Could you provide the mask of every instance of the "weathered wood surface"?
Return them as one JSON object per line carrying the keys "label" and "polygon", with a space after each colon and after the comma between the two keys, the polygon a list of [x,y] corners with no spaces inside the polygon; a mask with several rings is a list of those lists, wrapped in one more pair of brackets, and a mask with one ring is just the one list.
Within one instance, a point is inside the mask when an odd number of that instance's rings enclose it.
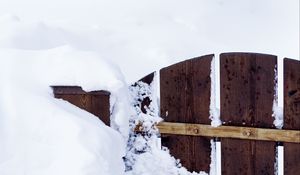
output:
{"label": "weathered wood surface", "polygon": [[[210,75],[211,62],[214,55],[208,55],[184,61],[167,67],[160,70],[160,81],[161,103],[161,116],[165,121],[172,122],[195,123],[210,124],[209,114],[210,96],[210,88],[211,84]],[[204,137],[182,136],[166,135],[162,135],[162,144],[170,149],[171,154],[176,158],[181,160],[181,164],[189,170],[192,171],[204,171],[209,172],[211,146],[210,145],[210,138]]]}
{"label": "weathered wood surface", "polygon": [[225,126],[213,127],[210,125],[198,124],[184,123],[162,122],[156,126],[161,134],[187,135],[194,136],[218,137],[221,138],[232,138],[252,140],[260,140],[280,142],[287,142],[296,143],[300,144],[300,131],[292,130],[265,129],[263,128],[244,127],[230,126]]}
{"label": "weathered wood surface", "polygon": [[[221,112],[221,119],[224,123],[224,125],[233,126],[258,127],[265,128],[273,128],[272,108],[273,102],[275,81],[274,83],[275,74],[274,70],[277,66],[277,60],[276,56],[262,54],[248,53],[225,53],[220,55],[220,80]],[[249,175],[274,174],[275,150],[275,142],[241,140],[237,139],[221,139],[222,165],[222,175],[229,175],[242,174]]]}
{"label": "weathered wood surface", "polygon": [[110,124],[110,106],[109,99],[110,93],[106,91],[99,91],[85,92],[81,87],[75,86],[52,86],[55,98],[59,98],[67,101],[74,105],[91,113],[95,115],[96,116],[107,125],[109,126]]}
{"label": "weathered wood surface", "polygon": [[[300,61],[289,59],[284,59],[284,124],[283,128],[285,129],[300,130]],[[300,144],[284,143],[284,175],[293,175],[300,174]]]}

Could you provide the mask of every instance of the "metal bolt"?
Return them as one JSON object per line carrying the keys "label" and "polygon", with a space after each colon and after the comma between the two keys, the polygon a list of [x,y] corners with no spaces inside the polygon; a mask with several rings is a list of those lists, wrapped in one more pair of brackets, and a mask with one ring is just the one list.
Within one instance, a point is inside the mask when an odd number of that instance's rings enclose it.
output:
{"label": "metal bolt", "polygon": [[194,133],[197,134],[199,133],[199,129],[198,128],[194,128]]}

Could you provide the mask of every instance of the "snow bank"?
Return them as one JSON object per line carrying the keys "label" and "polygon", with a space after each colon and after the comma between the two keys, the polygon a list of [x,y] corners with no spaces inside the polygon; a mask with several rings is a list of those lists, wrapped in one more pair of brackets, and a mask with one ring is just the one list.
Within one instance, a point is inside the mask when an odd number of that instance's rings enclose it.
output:
{"label": "snow bank", "polygon": [[[128,116],[130,112],[128,105],[128,91],[122,75],[116,68],[106,61],[100,59],[98,55],[90,52],[78,51],[67,46],[44,50],[30,50],[0,49],[0,61],[2,66],[0,70],[0,143],[0,175],[24,174],[37,175],[60,175],[71,174],[76,175],[93,174],[114,175],[123,174],[125,169],[122,157],[125,155],[125,141],[128,134]],[[98,90],[107,90],[111,92],[112,118],[112,125],[116,130],[106,126],[95,116],[72,105],[65,101],[53,98],[51,85],[75,85],[82,86],[85,91]]]}

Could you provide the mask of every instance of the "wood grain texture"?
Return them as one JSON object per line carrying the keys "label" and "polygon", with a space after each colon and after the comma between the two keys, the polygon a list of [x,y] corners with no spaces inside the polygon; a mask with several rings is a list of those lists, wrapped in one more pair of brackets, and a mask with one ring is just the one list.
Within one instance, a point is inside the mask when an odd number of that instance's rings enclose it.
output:
{"label": "wood grain texture", "polygon": [[[160,70],[160,81],[161,103],[161,115],[164,120],[170,122],[197,123],[210,124],[209,114],[210,96],[210,68],[213,55],[208,55],[184,61],[167,67]],[[171,154],[176,158],[181,160],[182,165],[190,171],[204,171],[209,172],[210,158],[210,154],[211,150],[210,145],[210,138],[187,136],[182,136],[162,135],[162,144],[170,149]]]}
{"label": "wood grain texture", "polygon": [[162,122],[156,126],[161,134],[187,135],[194,136],[218,137],[223,138],[233,138],[251,140],[263,140],[268,141],[283,142],[300,143],[300,131],[292,130],[265,129],[265,128],[242,127],[232,126],[225,126],[213,127],[210,125],[198,124],[184,123]]}
{"label": "wood grain texture", "polygon": [[[270,55],[250,53],[225,53],[220,55],[220,75],[221,119],[224,125],[233,126],[262,127],[260,128],[274,128],[273,124],[272,107],[274,98],[275,74],[275,70],[277,67],[277,57]],[[249,175],[274,174],[275,150],[276,145],[275,142],[254,141],[231,139],[221,139],[222,163],[222,175],[229,175],[242,174]]]}
{"label": "wood grain texture", "polygon": [[110,126],[110,110],[109,95],[110,93],[106,91],[95,91],[87,92],[83,91],[81,87],[77,86],[52,86],[54,95],[55,98],[59,98],[65,100],[74,105],[95,115],[96,116],[107,125]]}
{"label": "wood grain texture", "polygon": [[218,137],[223,138],[233,138],[251,140],[260,140],[280,142],[300,143],[300,131],[294,130],[284,130],[272,129],[258,128],[248,127],[226,126],[213,127],[210,125],[198,124],[184,123],[162,122],[156,126],[161,134],[187,135],[194,136]]}
{"label": "wood grain texture", "polygon": [[[283,128],[286,129],[296,130],[300,131],[300,61],[285,58],[284,61],[284,124]],[[300,144],[284,143],[284,175],[291,175],[300,174]]]}

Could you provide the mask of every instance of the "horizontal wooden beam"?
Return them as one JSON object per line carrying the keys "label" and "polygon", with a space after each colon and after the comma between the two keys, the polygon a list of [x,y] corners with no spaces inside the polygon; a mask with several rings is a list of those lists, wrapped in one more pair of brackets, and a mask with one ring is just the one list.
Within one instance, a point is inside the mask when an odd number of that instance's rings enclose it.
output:
{"label": "horizontal wooden beam", "polygon": [[181,135],[200,136],[212,137],[229,138],[257,140],[273,141],[280,142],[285,142],[300,143],[300,130],[288,130],[272,129],[254,128],[248,127],[226,126],[213,127],[210,125],[199,124],[177,123],[165,122],[161,122],[157,126],[161,134]]}

